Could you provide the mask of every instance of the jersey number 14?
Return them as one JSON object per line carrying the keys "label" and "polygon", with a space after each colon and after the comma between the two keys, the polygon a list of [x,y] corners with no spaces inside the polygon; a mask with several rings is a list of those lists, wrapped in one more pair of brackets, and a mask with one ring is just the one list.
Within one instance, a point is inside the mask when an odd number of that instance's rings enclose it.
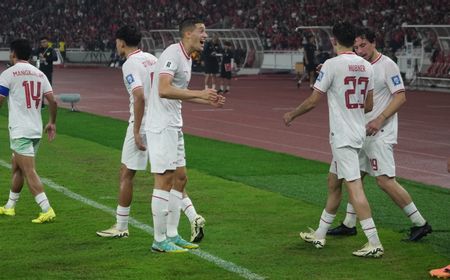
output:
{"label": "jersey number 14", "polygon": [[24,80],[23,85],[25,92],[26,104],[27,108],[31,108],[32,106],[32,101],[35,101],[35,108],[38,109],[40,103],[41,97],[41,82],[36,82],[36,89],[35,86],[35,82],[33,81],[25,81]]}

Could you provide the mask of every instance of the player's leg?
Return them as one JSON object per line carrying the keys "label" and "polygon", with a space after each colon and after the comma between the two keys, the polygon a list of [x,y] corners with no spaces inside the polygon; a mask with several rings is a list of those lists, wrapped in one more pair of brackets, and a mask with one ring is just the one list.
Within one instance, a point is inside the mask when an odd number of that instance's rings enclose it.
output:
{"label": "player's leg", "polygon": [[169,241],[167,237],[167,224],[169,213],[169,209],[170,191],[173,187],[176,165],[173,163],[177,161],[177,131],[166,129],[158,133],[147,132],[146,136],[148,145],[147,144],[151,166],[151,171],[154,175],[154,187],[151,202],[151,209],[153,218],[154,232],[154,241],[151,248],[156,252],[162,252],[173,253],[186,252],[187,250],[180,247]]}
{"label": "player's leg", "polygon": [[[209,88],[208,83],[208,82],[210,75],[208,72],[205,72],[205,76],[204,81],[205,89],[208,89]],[[207,67],[206,65],[205,63],[205,67]]]}
{"label": "player's leg", "polygon": [[227,71],[226,73],[225,82],[225,89],[224,93],[229,93],[231,89],[231,78],[232,74],[231,71]]}
{"label": "player's leg", "polygon": [[319,249],[324,247],[326,242],[325,237],[328,230],[336,217],[336,213],[340,203],[342,196],[342,179],[338,179],[335,173],[330,172],[328,176],[328,193],[326,206],[321,215],[318,228],[314,232],[311,228],[309,232],[301,232],[300,236],[304,241],[313,243],[314,246]]}
{"label": "player's leg", "polygon": [[332,147],[333,155],[337,163],[337,172],[338,178],[343,178],[348,190],[349,200],[354,208],[363,230],[369,242],[360,250],[353,252],[354,255],[364,257],[378,257],[382,256],[384,252],[373,220],[370,207],[364,192],[360,172],[360,168],[358,156],[358,150],[350,147],[344,147],[338,148]]}
{"label": "player's leg", "polygon": [[[148,164],[148,155],[147,151],[142,151],[137,148],[135,141],[133,130],[134,128],[132,123],[128,126],[122,150],[120,176],[118,203],[116,210],[116,224],[110,228],[102,231],[97,232],[97,235],[101,237],[112,237],[116,238],[127,237],[129,236],[128,223],[131,206],[133,190],[133,180],[137,170],[145,170]],[[145,135],[141,135],[145,146],[146,144],[146,140]]]}
{"label": "player's leg", "polygon": [[408,239],[412,241],[420,240],[423,237],[432,232],[432,228],[423,217],[415,205],[410,195],[395,179],[395,163],[394,159],[393,146],[392,144],[384,143],[384,141],[373,141],[371,145],[370,154],[373,172],[376,177],[377,184],[383,191],[387,193],[390,197],[405,214],[410,219],[413,224]]}
{"label": "player's leg", "polygon": [[4,215],[13,216],[15,215],[15,207],[20,197],[20,193],[23,187],[24,181],[24,179],[23,174],[21,170],[18,166],[15,160],[14,154],[13,153],[11,162],[12,170],[12,185],[10,191],[8,200],[6,204],[2,207],[0,207],[0,215]]}
{"label": "player's leg", "polygon": [[51,221],[56,217],[54,210],[51,207],[48,199],[44,191],[43,185],[35,169],[35,159],[34,157],[38,149],[40,139],[34,139],[20,138],[20,139],[11,139],[11,147],[14,152],[15,161],[18,167],[27,181],[30,190],[35,199],[36,203],[40,206],[42,211],[38,217],[31,222],[35,223],[43,223]]}

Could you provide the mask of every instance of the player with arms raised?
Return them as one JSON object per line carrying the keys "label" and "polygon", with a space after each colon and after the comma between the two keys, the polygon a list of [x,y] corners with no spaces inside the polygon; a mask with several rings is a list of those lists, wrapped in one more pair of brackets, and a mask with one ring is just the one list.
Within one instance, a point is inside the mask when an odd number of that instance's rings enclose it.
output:
{"label": "player with arms raised", "polygon": [[0,76],[0,106],[7,97],[9,113],[8,123],[10,138],[10,146],[13,151],[12,162],[12,184],[8,201],[4,207],[0,207],[0,215],[15,216],[15,204],[19,198],[24,182],[24,178],[26,178],[29,188],[37,204],[41,207],[42,211],[37,218],[32,220],[33,223],[44,223],[52,221],[56,215],[50,204],[35,168],[35,159],[42,134],[42,121],[41,112],[42,100],[45,96],[48,103],[49,113],[49,120],[45,128],[50,142],[56,137],[56,125],[57,105],[54,99],[51,86],[45,74],[28,62],[32,51],[29,41],[24,39],[17,39],[10,44],[10,61],[13,66],[4,71]]}
{"label": "player with arms raised", "polygon": [[[358,153],[364,142],[366,132],[364,114],[372,109],[373,103],[373,70],[371,65],[352,51],[353,44],[355,39],[355,27],[348,22],[336,23],[333,28],[335,51],[339,55],[326,61],[323,65],[314,86],[314,90],[311,96],[295,109],[285,114],[284,119],[286,125],[290,125],[291,121],[297,117],[311,110],[317,105],[323,94],[328,94],[330,132],[330,143],[333,156],[332,164],[336,169],[336,174],[330,173],[329,176],[335,176],[339,180],[344,180],[347,186],[350,200],[354,205],[362,227],[369,241],[362,249],[355,251],[353,255],[364,257],[379,257],[383,255],[384,250],[380,242],[374,222],[372,218],[370,207],[365,195],[362,185],[358,161]],[[307,242],[313,243],[316,248],[323,248],[325,244],[325,236],[336,215],[342,195],[342,187],[329,184],[328,189],[328,196],[326,206],[322,213],[318,229],[300,233],[301,238]]]}
{"label": "player with arms raised", "polygon": [[[152,200],[152,210],[154,226],[154,241],[152,245],[152,251],[174,253],[185,252],[189,249],[196,249],[198,245],[190,242],[195,241],[195,237],[189,242],[183,239],[178,233],[178,226],[181,208],[189,207],[190,201],[186,195],[185,188],[187,181],[184,141],[182,130],[183,123],[181,111],[182,101],[187,101],[219,107],[223,106],[225,98],[217,94],[214,89],[196,90],[187,89],[191,76],[191,69],[192,61],[190,55],[195,51],[202,51],[207,35],[204,23],[197,19],[186,19],[180,25],[179,29],[181,37],[181,42],[168,46],[161,55],[156,65],[156,69],[150,97],[150,105],[146,121],[146,133],[151,164],[151,171],[155,177],[155,182]],[[193,224],[205,223],[201,217]],[[197,214],[192,212],[192,216]]]}

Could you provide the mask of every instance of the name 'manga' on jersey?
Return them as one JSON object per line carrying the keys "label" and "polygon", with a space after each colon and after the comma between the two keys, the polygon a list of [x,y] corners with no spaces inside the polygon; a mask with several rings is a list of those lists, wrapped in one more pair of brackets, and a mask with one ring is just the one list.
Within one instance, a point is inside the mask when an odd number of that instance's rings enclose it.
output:
{"label": "name 'manga' on jersey", "polygon": [[159,93],[159,77],[162,75],[169,75],[173,77],[172,86],[182,89],[186,89],[188,87],[191,77],[191,71],[192,61],[181,42],[169,46],[160,56],[156,65],[155,76],[151,90],[149,105],[149,111],[147,115],[146,126],[147,131],[158,133],[167,128],[181,129],[183,125],[181,110],[182,108],[182,101],[177,99],[160,98]]}
{"label": "name 'manga' on jersey", "polygon": [[134,122],[134,100],[133,91],[139,88],[144,88],[145,106],[144,115],[142,120],[141,127],[141,132],[145,126],[145,122],[147,109],[148,105],[148,97],[150,93],[152,78],[154,70],[157,60],[157,58],[151,54],[144,52],[140,50],[136,50],[128,55],[127,59],[123,65],[122,69],[124,82],[126,88],[129,95],[129,108],[130,114],[129,123]]}
{"label": "name 'manga' on jersey", "polygon": [[43,72],[25,61],[20,61],[4,71],[0,76],[0,94],[5,97],[8,97],[8,109],[9,113],[8,124],[11,139],[15,139],[24,137],[34,139],[41,138],[43,128],[41,114],[42,99],[47,94],[52,93],[52,88],[47,78]]}
{"label": "name 'manga' on jersey", "polygon": [[349,146],[356,148],[361,148],[366,134],[365,126],[364,105],[368,90],[374,89],[373,74],[373,69],[370,63],[352,52],[346,52],[324,62],[317,79],[314,88],[322,93],[326,93],[328,97],[330,132],[330,144],[338,148],[340,147]]}

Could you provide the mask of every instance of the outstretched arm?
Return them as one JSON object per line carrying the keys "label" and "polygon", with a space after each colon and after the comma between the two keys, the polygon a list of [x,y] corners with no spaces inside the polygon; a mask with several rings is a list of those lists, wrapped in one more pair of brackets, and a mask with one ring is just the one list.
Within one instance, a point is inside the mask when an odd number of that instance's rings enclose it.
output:
{"label": "outstretched arm", "polygon": [[159,77],[159,95],[161,98],[172,99],[186,100],[195,99],[201,99],[206,101],[210,101],[214,102],[217,98],[217,94],[215,90],[211,89],[199,90],[194,90],[184,89],[178,88],[172,85],[173,76],[166,74],[161,74]]}
{"label": "outstretched arm", "polygon": [[321,98],[322,94],[322,93],[315,89],[314,89],[313,93],[296,108],[292,111],[285,113],[283,118],[286,126],[290,126],[290,123],[296,118],[308,112],[317,106],[317,105]]}

